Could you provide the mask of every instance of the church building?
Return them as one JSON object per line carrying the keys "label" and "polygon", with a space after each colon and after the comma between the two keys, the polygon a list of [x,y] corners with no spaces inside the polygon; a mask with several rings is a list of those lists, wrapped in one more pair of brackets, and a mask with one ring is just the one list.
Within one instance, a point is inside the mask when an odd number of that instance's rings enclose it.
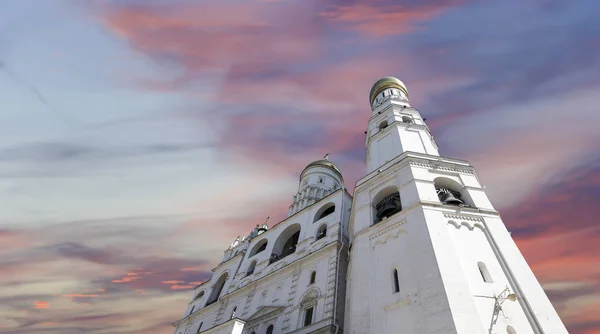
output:
{"label": "church building", "polygon": [[266,223],[257,226],[246,236],[237,238],[225,251],[221,262],[213,270],[212,278],[194,288],[193,295],[181,319],[173,323],[175,334],[276,334],[281,333],[424,334],[560,334],[568,332],[487,196],[474,168],[466,161],[439,156],[437,144],[419,112],[410,105],[408,91],[404,83],[394,77],[385,77],[374,83],[369,96],[371,113],[366,132],[366,174],[355,183],[352,195],[345,189],[342,171],[326,157],[307,165],[300,175],[297,193],[293,197],[287,218],[271,227]]}

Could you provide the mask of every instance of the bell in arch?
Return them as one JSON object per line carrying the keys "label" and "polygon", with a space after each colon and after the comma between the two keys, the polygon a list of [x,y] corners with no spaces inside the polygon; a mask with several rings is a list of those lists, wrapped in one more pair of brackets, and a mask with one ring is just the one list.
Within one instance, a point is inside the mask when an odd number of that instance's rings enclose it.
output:
{"label": "bell in arch", "polygon": [[388,196],[378,203],[376,207],[377,212],[377,216],[380,220],[385,217],[389,217],[401,210],[401,205],[400,198],[398,192]]}
{"label": "bell in arch", "polygon": [[444,204],[459,206],[460,205],[464,205],[464,202],[460,199],[460,195],[456,194],[454,194],[456,193],[445,188],[439,188],[437,191],[438,196],[441,202]]}

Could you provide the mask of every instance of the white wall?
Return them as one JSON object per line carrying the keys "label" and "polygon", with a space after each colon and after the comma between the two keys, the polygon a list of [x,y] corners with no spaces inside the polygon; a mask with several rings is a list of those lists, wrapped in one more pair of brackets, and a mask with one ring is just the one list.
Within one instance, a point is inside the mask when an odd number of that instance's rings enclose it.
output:
{"label": "white wall", "polygon": [[[298,306],[303,293],[310,289],[318,289],[318,299],[313,319],[314,326],[320,327],[332,325],[337,259],[339,248],[340,234],[348,234],[341,229],[347,227],[351,197],[340,189],[322,200],[279,223],[249,242],[245,247],[250,250],[263,239],[268,241],[265,251],[249,257],[249,251],[222,263],[214,269],[214,274],[210,281],[199,286],[194,292],[195,297],[199,291],[205,291],[204,297],[189,303],[186,314],[191,310],[192,305],[196,305],[195,312],[179,321],[176,333],[182,331],[191,324],[190,330],[195,332],[201,321],[203,331],[230,320],[233,307],[237,306],[236,316],[246,322],[242,333],[249,334],[253,329],[259,333],[264,332],[269,324],[274,324],[274,333],[289,332],[302,325],[302,311]],[[277,239],[289,227],[297,224],[301,226],[300,237],[294,253],[269,265],[269,258]],[[228,272],[230,276],[218,302],[203,308],[217,279],[223,272]],[[315,217],[322,207],[335,204],[335,212],[314,222]],[[318,228],[324,223],[327,227],[327,234],[323,239],[315,240]],[[258,260],[253,275],[246,275],[248,266],[254,260]],[[272,307],[281,307],[278,311],[265,316],[257,314]],[[314,284],[309,284],[312,270],[316,272],[316,280]],[[346,289],[343,284],[337,288]]]}

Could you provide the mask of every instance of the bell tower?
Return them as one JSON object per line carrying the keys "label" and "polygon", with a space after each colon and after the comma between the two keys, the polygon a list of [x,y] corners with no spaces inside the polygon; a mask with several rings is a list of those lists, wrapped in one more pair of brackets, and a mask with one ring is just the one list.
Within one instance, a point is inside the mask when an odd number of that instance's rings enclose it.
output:
{"label": "bell tower", "polygon": [[366,134],[366,142],[367,152],[366,157],[367,173],[374,171],[400,154],[408,151],[438,156],[438,148],[423,119],[417,110],[411,107],[408,97],[408,90],[402,81],[392,77],[384,77],[376,82],[371,89],[370,96],[371,113]]}
{"label": "bell tower", "polygon": [[507,230],[499,214],[491,204],[473,166],[466,161],[440,156],[436,144],[419,112],[410,105],[407,86],[396,78],[386,77],[375,82],[369,96],[371,115],[366,133],[366,156],[367,174],[356,182],[349,226],[350,242],[350,258],[347,272],[346,303],[344,332],[352,334],[374,333],[395,334],[484,333],[488,334],[545,333],[567,333],[561,320]]}

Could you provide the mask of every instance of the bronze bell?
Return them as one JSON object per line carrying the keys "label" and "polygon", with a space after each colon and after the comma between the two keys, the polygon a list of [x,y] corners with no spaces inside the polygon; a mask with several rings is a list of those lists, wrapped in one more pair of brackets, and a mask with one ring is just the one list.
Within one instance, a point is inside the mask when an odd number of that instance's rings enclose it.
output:
{"label": "bronze bell", "polygon": [[456,206],[461,205],[465,204],[464,203],[460,198],[456,197],[454,193],[445,188],[442,188],[438,189],[438,196],[440,200],[443,204],[456,205]]}
{"label": "bronze bell", "polygon": [[377,215],[380,219],[384,217],[388,217],[398,212],[401,208],[401,204],[400,199],[398,193],[395,193],[383,199],[376,207],[377,211]]}

